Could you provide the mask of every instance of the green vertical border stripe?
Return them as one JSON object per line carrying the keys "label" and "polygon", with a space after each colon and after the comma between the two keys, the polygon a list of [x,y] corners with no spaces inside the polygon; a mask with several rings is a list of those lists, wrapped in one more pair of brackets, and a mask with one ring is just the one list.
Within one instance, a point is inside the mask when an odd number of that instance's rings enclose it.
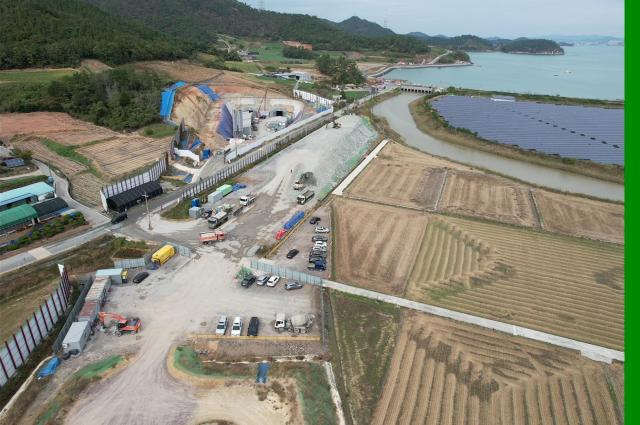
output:
{"label": "green vertical border stripe", "polygon": [[638,26],[638,19],[640,15],[640,3],[626,0],[625,5],[625,418],[625,424],[640,424],[640,406],[636,399],[638,392],[637,385],[640,380],[638,350],[639,344],[637,331],[639,325],[638,301],[640,301],[639,291],[636,282],[640,281],[640,266],[638,257],[640,232],[636,213],[640,213],[638,194],[640,181],[640,174],[636,160],[640,155],[638,140],[640,136],[640,108],[638,72],[638,66],[640,62],[637,57],[638,51],[637,45],[640,40]]}

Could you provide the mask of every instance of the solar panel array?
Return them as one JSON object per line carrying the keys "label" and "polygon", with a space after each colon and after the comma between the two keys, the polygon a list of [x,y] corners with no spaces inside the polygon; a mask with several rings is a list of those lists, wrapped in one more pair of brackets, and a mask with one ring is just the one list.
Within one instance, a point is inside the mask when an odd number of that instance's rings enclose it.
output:
{"label": "solar panel array", "polygon": [[624,110],[592,107],[560,105],[484,97],[458,96],[451,95],[438,98],[431,103],[433,107],[452,127],[468,129],[482,138],[528,150],[575,159],[585,159],[600,163],[624,165]]}

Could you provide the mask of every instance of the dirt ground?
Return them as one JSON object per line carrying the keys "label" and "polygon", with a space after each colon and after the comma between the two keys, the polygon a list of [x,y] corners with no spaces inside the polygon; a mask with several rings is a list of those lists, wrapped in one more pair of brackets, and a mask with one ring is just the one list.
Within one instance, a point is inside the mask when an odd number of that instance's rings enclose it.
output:
{"label": "dirt ground", "polygon": [[336,233],[336,275],[338,281],[354,284],[370,289],[396,295],[405,293],[408,298],[479,316],[515,324],[620,350],[624,340],[624,250],[621,246],[479,221],[428,214],[402,208],[395,208],[361,201],[338,199],[333,202]]}
{"label": "dirt ground", "polygon": [[14,136],[19,134],[30,135],[51,139],[61,144],[70,145],[81,145],[90,142],[118,136],[117,132],[76,119],[65,113],[49,112],[35,112],[33,113],[20,113],[0,114],[0,139],[10,140]]}
{"label": "dirt ground", "polygon": [[619,364],[608,365],[588,360],[576,352],[440,318],[412,312],[405,313],[402,327],[391,362],[383,392],[376,409],[372,425],[380,425],[392,423],[459,424],[523,425],[528,424],[624,424],[624,404],[623,366]]}
{"label": "dirt ground", "polygon": [[151,61],[149,62],[140,62],[135,65],[137,69],[148,69],[165,74],[176,80],[181,80],[192,83],[206,81],[226,73],[222,71],[193,64],[183,61],[166,62],[164,61]]}
{"label": "dirt ground", "polygon": [[544,228],[549,231],[587,237],[593,239],[607,241],[624,244],[624,205],[603,202],[567,195],[563,195],[541,190],[534,190],[534,196],[544,223]]}
{"label": "dirt ground", "polygon": [[339,281],[364,287],[376,291],[397,295],[401,295],[405,289],[410,270],[413,265],[425,231],[427,219],[423,213],[389,207],[357,201],[349,201],[337,198],[332,202],[335,238],[335,273]]}

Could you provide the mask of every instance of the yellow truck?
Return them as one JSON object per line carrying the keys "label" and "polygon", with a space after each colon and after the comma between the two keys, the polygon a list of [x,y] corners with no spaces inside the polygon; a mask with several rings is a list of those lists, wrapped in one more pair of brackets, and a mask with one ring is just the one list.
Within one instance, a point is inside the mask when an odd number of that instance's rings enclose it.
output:
{"label": "yellow truck", "polygon": [[171,245],[167,244],[155,252],[152,256],[152,262],[158,265],[162,265],[168,261],[172,257],[175,255],[175,248]]}

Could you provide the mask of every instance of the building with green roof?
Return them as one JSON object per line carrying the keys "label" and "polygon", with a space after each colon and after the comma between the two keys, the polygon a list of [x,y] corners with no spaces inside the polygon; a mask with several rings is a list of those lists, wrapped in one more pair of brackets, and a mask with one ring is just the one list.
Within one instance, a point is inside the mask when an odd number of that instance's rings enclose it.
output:
{"label": "building with green roof", "polygon": [[37,212],[31,205],[25,204],[20,205],[0,212],[0,232],[6,232],[22,226],[26,226],[33,225],[37,217]]}

